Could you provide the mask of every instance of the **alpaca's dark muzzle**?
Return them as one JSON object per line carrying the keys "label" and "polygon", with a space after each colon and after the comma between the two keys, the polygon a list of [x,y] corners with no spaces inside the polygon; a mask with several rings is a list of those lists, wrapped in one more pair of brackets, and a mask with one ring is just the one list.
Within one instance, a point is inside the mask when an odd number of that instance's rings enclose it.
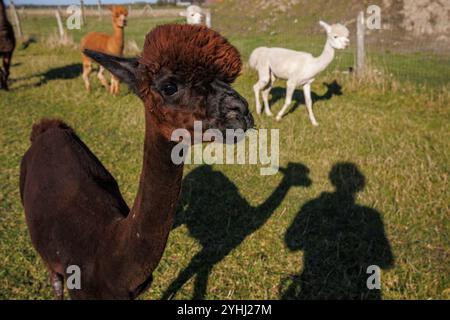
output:
{"label": "alpaca's dark muzzle", "polygon": [[227,114],[227,118],[233,120],[233,119],[237,120],[237,128],[232,129],[242,129],[245,131],[251,128],[253,128],[254,124],[254,120],[252,115],[249,110],[249,106],[247,101],[238,93],[235,91],[233,97],[230,102],[225,104],[225,105],[228,110]]}
{"label": "alpaca's dark muzzle", "polygon": [[250,112],[248,103],[245,98],[240,95],[237,91],[232,88],[229,84],[218,81],[212,84],[215,90],[215,94],[211,96],[209,101],[212,118],[214,118],[216,125],[219,130],[224,131],[227,129],[233,129],[235,130],[240,129],[245,131],[254,127],[254,120],[252,115]]}

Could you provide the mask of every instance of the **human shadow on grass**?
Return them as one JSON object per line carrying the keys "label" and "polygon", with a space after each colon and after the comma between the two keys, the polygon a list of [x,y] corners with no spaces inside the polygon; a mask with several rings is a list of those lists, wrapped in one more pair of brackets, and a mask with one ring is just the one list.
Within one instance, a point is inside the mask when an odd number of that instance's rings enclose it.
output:
{"label": "human shadow on grass", "polygon": [[394,260],[389,242],[385,234],[383,222],[380,213],[373,209],[356,203],[356,193],[363,190],[365,183],[365,178],[354,163],[339,163],[334,165],[329,174],[329,179],[336,189],[333,193],[325,192],[318,197],[304,204],[285,234],[285,244],[292,251],[303,251],[303,269],[301,274],[285,279],[280,283],[281,299],[382,299],[382,291],[375,289],[370,290],[367,285],[367,280],[374,272],[367,274],[367,268],[372,265],[376,265],[382,270],[393,266]]}
{"label": "human shadow on grass", "polygon": [[207,292],[208,279],[214,266],[223,260],[230,252],[236,248],[251,234],[264,225],[281,203],[291,187],[295,186],[308,187],[312,184],[308,176],[309,170],[305,165],[291,163],[285,168],[280,168],[283,177],[279,185],[263,203],[256,207],[252,206],[240,195],[237,186],[222,173],[214,170],[211,166],[203,165],[195,169],[184,178],[183,182],[181,202],[175,220],[174,229],[185,223],[191,236],[195,238],[202,246],[201,250],[193,256],[188,266],[181,271],[176,279],[174,279],[162,296],[162,299],[171,299],[191,278],[195,277],[193,299],[203,299]]}
{"label": "human shadow on grass", "polygon": [[[330,100],[335,96],[340,96],[343,94],[342,90],[342,86],[335,80],[330,83],[322,83],[328,89],[324,94],[320,95],[316,94],[315,92],[311,92],[311,98],[313,104],[318,101]],[[268,105],[273,106],[277,101],[285,99],[286,93],[286,89],[281,87],[274,87],[271,91],[271,98]],[[288,113],[291,113],[298,109],[300,105],[305,105],[305,100],[303,91],[296,89],[292,98],[294,102]]]}

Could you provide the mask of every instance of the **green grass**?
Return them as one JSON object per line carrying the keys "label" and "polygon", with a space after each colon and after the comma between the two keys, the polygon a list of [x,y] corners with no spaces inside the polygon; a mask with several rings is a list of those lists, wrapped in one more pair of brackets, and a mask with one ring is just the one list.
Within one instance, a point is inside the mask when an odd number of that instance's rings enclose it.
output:
{"label": "green grass", "polygon": [[[159,299],[183,270],[197,272],[177,291],[175,298],[186,299],[202,296],[208,299],[276,299],[296,296],[301,286],[301,297],[309,297],[304,281],[309,280],[314,293],[323,281],[323,289],[315,297],[378,297],[363,294],[364,290],[353,287],[355,281],[367,275],[357,267],[366,264],[379,264],[382,269],[382,295],[384,299],[450,298],[449,187],[449,112],[448,75],[440,75],[440,81],[423,81],[422,77],[434,78],[432,71],[449,65],[449,61],[401,54],[380,55],[374,61],[394,73],[405,74],[395,81],[358,84],[349,76],[334,72],[352,66],[353,56],[350,50],[337,54],[337,59],[327,72],[319,76],[312,89],[320,97],[327,91],[321,83],[337,80],[344,94],[315,102],[315,114],[321,126],[313,128],[310,124],[303,104],[278,123],[272,118],[254,116],[258,127],[280,129],[280,165],[286,167],[290,162],[299,165],[287,185],[282,173],[272,176],[260,176],[258,166],[187,166],[180,209],[181,225],[172,232],[163,258],[154,275],[154,283],[143,299]],[[42,299],[53,298],[44,265],[30,244],[19,195],[19,163],[28,146],[31,125],[43,117],[61,117],[71,125],[116,178],[128,203],[133,202],[141,166],[143,127],[143,110],[140,102],[123,87],[119,97],[110,97],[93,78],[93,92],[85,94],[79,71],[79,51],[68,48],[47,49],[43,42],[47,34],[53,32],[53,19],[43,19],[24,22],[25,33],[36,33],[39,41],[15,53],[10,93],[0,92],[0,191],[0,299]],[[298,34],[271,35],[265,32],[258,35],[235,33],[224,27],[224,32],[241,51],[245,60],[255,46],[292,44],[293,49],[310,49],[318,54],[324,38],[308,36],[312,43],[290,42]],[[333,166],[343,162],[354,164],[365,178],[365,184],[354,200],[336,195],[328,175]],[[134,39],[141,46],[144,34],[153,26],[166,20],[132,19],[127,30],[127,40]],[[252,87],[257,75],[245,67],[235,86],[254,108]],[[417,75],[401,67],[405,58],[424,69]],[[276,89],[273,96],[280,97],[273,105],[275,112],[281,108],[284,89]],[[87,28],[109,31],[108,24],[92,21]],[[310,186],[294,179],[306,176],[300,165],[309,168]],[[356,173],[339,178],[351,185],[361,180]],[[285,193],[280,199],[264,202],[274,193]],[[190,266],[191,260],[202,248],[206,250]],[[78,41],[82,32],[75,32],[72,37]],[[277,82],[276,87],[284,88],[284,83]]]}

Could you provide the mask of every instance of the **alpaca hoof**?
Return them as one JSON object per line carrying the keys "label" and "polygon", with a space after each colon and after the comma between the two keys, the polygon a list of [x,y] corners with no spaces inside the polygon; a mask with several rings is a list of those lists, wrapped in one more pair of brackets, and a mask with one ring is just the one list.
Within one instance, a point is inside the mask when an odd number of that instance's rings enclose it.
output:
{"label": "alpaca hoof", "polygon": [[269,111],[264,112],[266,113],[266,115],[270,117],[273,116],[273,113]]}
{"label": "alpaca hoof", "polygon": [[280,121],[282,117],[279,115],[276,116],[276,121]]}
{"label": "alpaca hoof", "polygon": [[316,127],[319,125],[317,122],[312,122],[312,125]]}

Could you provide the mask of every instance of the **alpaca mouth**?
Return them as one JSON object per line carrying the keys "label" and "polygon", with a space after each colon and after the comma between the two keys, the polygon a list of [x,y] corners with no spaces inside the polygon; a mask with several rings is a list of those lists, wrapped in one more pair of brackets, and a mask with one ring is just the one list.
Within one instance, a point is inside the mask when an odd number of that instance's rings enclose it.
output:
{"label": "alpaca mouth", "polygon": [[254,120],[252,114],[247,110],[244,112],[238,112],[233,110],[226,113],[224,117],[218,121],[213,127],[217,128],[224,134],[226,134],[227,130],[241,130],[244,132],[254,127]]}
{"label": "alpaca mouth", "polygon": [[234,111],[231,111],[227,113],[226,117],[226,121],[225,125],[226,129],[241,129],[245,131],[254,127],[254,120],[252,115],[247,109],[247,112],[243,113],[238,113]]}

